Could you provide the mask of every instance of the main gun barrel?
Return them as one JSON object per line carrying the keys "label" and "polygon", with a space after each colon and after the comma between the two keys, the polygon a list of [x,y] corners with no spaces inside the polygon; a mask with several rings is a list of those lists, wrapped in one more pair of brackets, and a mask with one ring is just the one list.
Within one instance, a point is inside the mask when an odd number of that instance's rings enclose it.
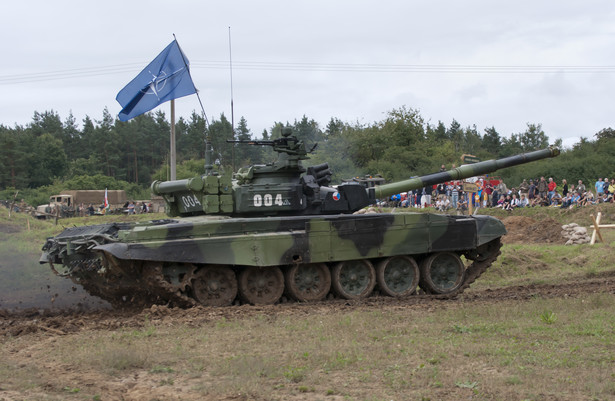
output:
{"label": "main gun barrel", "polygon": [[490,160],[472,164],[464,165],[447,171],[435,173],[423,176],[388,184],[386,184],[367,189],[370,198],[381,199],[400,193],[441,183],[473,177],[495,172],[500,169],[514,166],[560,155],[559,149],[554,147],[549,148],[499,159]]}

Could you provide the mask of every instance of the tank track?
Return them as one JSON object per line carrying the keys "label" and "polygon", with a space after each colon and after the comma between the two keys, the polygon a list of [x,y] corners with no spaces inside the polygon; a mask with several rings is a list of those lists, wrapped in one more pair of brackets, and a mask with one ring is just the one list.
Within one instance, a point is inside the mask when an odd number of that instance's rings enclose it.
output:
{"label": "tank track", "polygon": [[[97,296],[109,302],[115,307],[134,307],[149,306],[153,304],[166,304],[185,308],[200,305],[197,301],[190,296],[189,285],[196,269],[186,271],[181,281],[174,282],[163,274],[161,264],[154,262],[132,261],[120,261],[109,255],[84,255],[85,257],[72,260],[70,264],[70,273],[57,274],[68,276],[92,295]],[[500,254],[501,242],[499,238],[478,249],[468,253],[466,257],[474,261],[467,267],[463,284],[455,291],[445,294],[429,294],[421,293],[408,296],[413,299],[454,299],[462,293],[490,267]]]}

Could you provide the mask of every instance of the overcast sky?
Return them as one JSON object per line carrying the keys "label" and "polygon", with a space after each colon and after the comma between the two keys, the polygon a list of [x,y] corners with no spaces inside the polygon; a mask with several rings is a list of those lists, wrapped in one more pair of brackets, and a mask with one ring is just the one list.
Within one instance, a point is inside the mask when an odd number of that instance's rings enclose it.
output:
{"label": "overcast sky", "polygon": [[[540,124],[552,141],[561,137],[566,147],[576,143],[581,136],[590,138],[603,128],[613,127],[615,88],[615,2],[609,0],[500,2],[491,0],[371,1],[349,0],[271,1],[25,1],[6,3],[3,8],[0,77],[0,124],[9,126],[29,124],[35,111],[56,111],[64,121],[71,111],[79,123],[87,115],[99,121],[105,106],[114,117],[121,109],[114,96],[176,37],[191,64],[191,73],[209,119],[230,114],[229,25],[231,29],[235,121],[244,116],[256,136],[275,122],[291,122],[305,115],[325,127],[331,117],[367,124],[384,119],[386,112],[403,106],[419,110],[424,119],[435,125],[440,120],[448,127],[454,118],[464,127],[475,124],[481,134],[492,125],[503,136],[525,131],[528,123]],[[177,116],[188,117],[193,110],[201,112],[197,97],[193,95],[176,100]],[[169,116],[169,103],[157,107]]]}

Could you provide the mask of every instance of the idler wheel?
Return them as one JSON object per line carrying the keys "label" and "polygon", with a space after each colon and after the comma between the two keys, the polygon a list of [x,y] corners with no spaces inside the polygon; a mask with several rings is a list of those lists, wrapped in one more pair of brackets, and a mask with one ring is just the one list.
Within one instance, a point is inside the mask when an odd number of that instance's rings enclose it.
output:
{"label": "idler wheel", "polygon": [[243,300],[251,304],[272,304],[276,303],[284,292],[284,277],[278,266],[270,267],[262,267],[250,266],[242,269],[238,276],[239,292]]}
{"label": "idler wheel", "polygon": [[224,306],[231,305],[236,296],[238,291],[236,275],[231,268],[224,266],[206,266],[197,271],[193,280],[192,286],[194,298],[203,305],[208,306]]}
{"label": "idler wheel", "polygon": [[376,269],[377,281],[380,289],[384,294],[395,297],[400,297],[413,294],[416,290],[419,280],[419,268],[414,259],[408,256],[393,256],[382,261],[378,264]]}
{"label": "idler wheel", "polygon": [[326,297],[330,290],[331,284],[331,274],[328,267],[323,263],[317,263],[313,264],[299,264],[291,266],[286,270],[285,274],[286,292],[294,299],[301,302],[310,302],[322,300]]}
{"label": "idler wheel", "polygon": [[419,284],[426,292],[434,294],[448,294],[453,292],[460,288],[464,281],[465,273],[465,267],[461,259],[457,254],[450,252],[439,252],[429,256],[420,263],[420,279]]}
{"label": "idler wheel", "polygon": [[351,260],[341,262],[334,266],[331,273],[332,285],[335,292],[341,297],[347,299],[357,299],[366,297],[370,295],[374,288],[376,283],[376,274],[373,265],[367,260]]}

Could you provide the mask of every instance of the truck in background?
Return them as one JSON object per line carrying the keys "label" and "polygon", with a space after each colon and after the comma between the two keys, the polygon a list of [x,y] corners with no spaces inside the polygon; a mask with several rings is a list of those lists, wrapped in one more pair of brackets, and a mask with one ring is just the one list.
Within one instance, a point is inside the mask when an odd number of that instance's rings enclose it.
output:
{"label": "truck in background", "polygon": [[[48,204],[40,205],[36,207],[35,217],[43,219],[57,217],[72,217],[77,215],[80,207],[88,208],[91,204],[96,212],[104,204],[105,194],[105,190],[65,190],[60,194],[51,196]],[[107,190],[107,199],[111,210],[121,209],[127,201],[126,191],[122,190]]]}

